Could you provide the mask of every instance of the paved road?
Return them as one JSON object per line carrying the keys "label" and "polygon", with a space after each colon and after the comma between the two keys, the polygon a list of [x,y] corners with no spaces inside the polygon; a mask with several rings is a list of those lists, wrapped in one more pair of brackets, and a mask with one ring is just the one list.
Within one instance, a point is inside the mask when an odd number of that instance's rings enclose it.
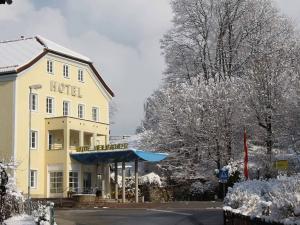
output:
{"label": "paved road", "polygon": [[56,210],[56,220],[58,225],[223,225],[223,217],[222,210],[218,209],[94,209],[90,210]]}

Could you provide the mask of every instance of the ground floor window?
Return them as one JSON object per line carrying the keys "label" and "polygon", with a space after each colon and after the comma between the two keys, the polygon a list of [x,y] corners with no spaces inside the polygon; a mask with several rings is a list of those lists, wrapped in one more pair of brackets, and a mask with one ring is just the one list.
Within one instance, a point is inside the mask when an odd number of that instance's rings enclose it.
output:
{"label": "ground floor window", "polygon": [[90,193],[91,191],[91,186],[92,188],[91,183],[91,173],[89,172],[84,172],[83,177],[83,188],[84,188],[83,192],[86,193]]}
{"label": "ground floor window", "polygon": [[31,170],[30,173],[30,187],[32,188],[36,188],[37,186],[37,170]]}
{"label": "ground floor window", "polygon": [[74,192],[78,192],[79,181],[79,177],[78,172],[71,171],[70,173],[69,171],[69,190]]}
{"label": "ground floor window", "polygon": [[63,191],[63,172],[50,172],[50,193],[62,193]]}

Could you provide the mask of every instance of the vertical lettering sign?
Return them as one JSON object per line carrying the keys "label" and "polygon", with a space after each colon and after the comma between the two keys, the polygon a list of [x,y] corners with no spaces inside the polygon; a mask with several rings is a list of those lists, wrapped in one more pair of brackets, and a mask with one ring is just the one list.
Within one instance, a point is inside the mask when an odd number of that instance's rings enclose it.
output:
{"label": "vertical lettering sign", "polygon": [[70,95],[74,97],[82,98],[81,89],[78,87],[67,84],[59,83],[55,81],[50,81],[50,91],[53,92],[58,92],[63,94]]}

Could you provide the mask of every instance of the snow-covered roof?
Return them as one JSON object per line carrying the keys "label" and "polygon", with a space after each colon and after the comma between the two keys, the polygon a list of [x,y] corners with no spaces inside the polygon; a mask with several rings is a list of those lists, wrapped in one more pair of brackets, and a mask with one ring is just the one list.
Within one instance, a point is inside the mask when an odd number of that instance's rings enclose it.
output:
{"label": "snow-covered roof", "polygon": [[34,38],[27,38],[25,39],[11,40],[5,41],[1,41],[0,44],[0,73],[11,72],[28,63],[33,59],[43,52],[44,46],[43,46]]}
{"label": "snow-covered roof", "polygon": [[76,58],[81,59],[85,61],[91,62],[91,61],[88,57],[73,51],[56,43],[45,38],[39,35],[35,38],[38,40],[44,45],[44,47],[50,50],[62,53]]}
{"label": "snow-covered roof", "polygon": [[41,36],[35,36],[37,37],[22,38],[15,40],[0,41],[0,73],[15,72],[20,68],[24,66],[29,63],[41,54],[46,50],[52,51],[75,58],[88,62],[92,61],[87,57],[71,50],[60,45],[45,38]]}
{"label": "snow-covered roof", "polygon": [[79,53],[73,51],[43,37],[39,35],[34,37],[23,38],[12,40],[0,41],[0,75],[6,75],[11,74],[18,73],[31,66],[32,65],[43,56],[48,53],[51,53],[83,62],[88,64],[104,87],[113,98],[114,94],[101,77],[93,65],[92,61],[87,57]]}

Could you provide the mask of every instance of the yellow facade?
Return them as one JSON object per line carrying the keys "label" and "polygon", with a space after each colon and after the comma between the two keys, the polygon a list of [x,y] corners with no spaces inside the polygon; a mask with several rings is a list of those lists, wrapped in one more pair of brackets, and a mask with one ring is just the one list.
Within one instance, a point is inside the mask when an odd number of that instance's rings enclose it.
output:
{"label": "yellow facade", "polygon": [[[91,146],[108,144],[109,138],[109,102],[112,96],[99,80],[89,63],[69,57],[65,57],[54,53],[48,52],[26,69],[19,73],[12,79],[4,79],[0,80],[0,101],[2,105],[0,109],[0,148],[1,158],[7,160],[13,157],[18,164],[16,175],[17,185],[21,192],[27,194],[28,183],[29,133],[29,86],[39,84],[43,87],[33,91],[37,96],[37,109],[31,112],[32,116],[32,131],[37,131],[36,149],[30,150],[31,154],[31,170],[37,171],[36,178],[36,186],[30,188],[32,197],[56,197],[66,196],[70,188],[70,181],[69,179],[70,171],[78,171],[79,187],[83,187],[83,179],[85,171],[91,173],[91,186],[95,186],[97,174],[95,166],[84,166],[70,159],[70,153],[76,150],[77,146],[89,145]],[[53,193],[50,180],[50,171],[53,175],[54,171],[62,172],[63,189]],[[54,98],[54,113],[46,113],[47,97]],[[68,101],[70,105],[68,116],[63,116],[63,101]],[[78,104],[84,105],[84,118],[78,118]],[[98,108],[98,121],[93,120],[92,113],[92,107]],[[47,67],[47,61],[53,62],[53,72],[48,74]],[[69,78],[65,78],[63,70],[64,65],[68,65],[69,71]],[[78,81],[78,70],[83,70],[83,81]]]}
{"label": "yellow facade", "polygon": [[14,143],[13,137],[14,133],[13,134],[14,108],[14,90],[15,82],[13,81],[2,81],[4,82],[0,82],[0,102],[4,104],[0,108],[0,145],[1,159],[5,161],[10,161],[13,155]]}

